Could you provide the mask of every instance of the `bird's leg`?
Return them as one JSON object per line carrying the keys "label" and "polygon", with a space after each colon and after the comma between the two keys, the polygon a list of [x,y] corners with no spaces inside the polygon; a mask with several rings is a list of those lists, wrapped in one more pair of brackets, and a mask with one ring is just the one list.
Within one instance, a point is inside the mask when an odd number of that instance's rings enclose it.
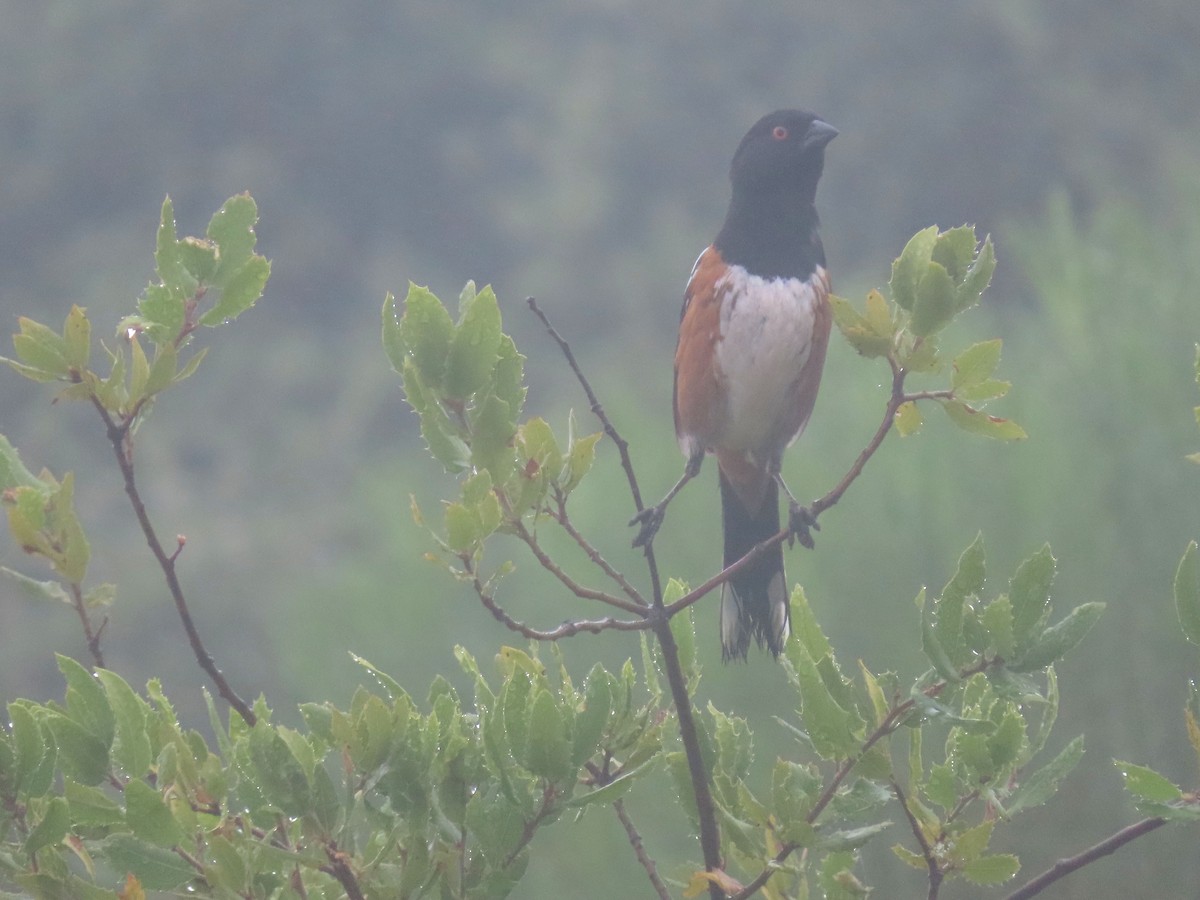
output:
{"label": "bird's leg", "polygon": [[793,539],[799,541],[801,545],[809,549],[814,549],[814,541],[811,532],[821,530],[818,523],[810,508],[803,505],[797,500],[783,479],[777,464],[770,469],[772,477],[789,500],[789,507],[788,528],[790,533],[789,538],[789,547]]}
{"label": "bird's leg", "polygon": [[633,547],[644,547],[650,543],[663,522],[667,506],[686,484],[699,473],[703,459],[703,453],[691,455],[687,460],[683,474],[662,500],[656,505],[642,509],[628,524],[641,526],[632,544]]}

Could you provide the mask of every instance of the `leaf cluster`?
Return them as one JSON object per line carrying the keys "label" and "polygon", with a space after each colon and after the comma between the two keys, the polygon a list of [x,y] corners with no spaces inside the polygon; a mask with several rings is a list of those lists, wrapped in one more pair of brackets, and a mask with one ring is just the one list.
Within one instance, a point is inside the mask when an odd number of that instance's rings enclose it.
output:
{"label": "leaf cluster", "polygon": [[663,720],[629,664],[615,675],[597,664],[578,689],[562,671],[553,679],[536,655],[505,647],[497,657],[498,677],[486,678],[469,653],[456,651],[463,668],[475,682],[475,705],[467,708],[445,680],[434,681],[425,713],[393,679],[361,659],[383,691],[358,690],[347,710],[328,703],[302,705],[303,731],[273,722],[264,700],[256,703],[257,723],[251,727],[235,716],[225,725],[208,699],[216,746],[180,724],[155,681],[140,695],[115,673],[101,668],[93,674],[69,658],[58,657],[67,686],[64,703],[11,702],[0,740],[0,882],[17,885],[34,897],[116,898],[129,896],[131,882],[146,890],[197,892],[208,897],[345,897],[334,855],[366,897],[439,895],[486,898],[506,895],[525,869],[536,830],[589,805],[612,802],[651,769],[661,747]]}
{"label": "leaf cluster", "polygon": [[[972,226],[962,226],[941,232],[934,225],[914,235],[893,263],[888,288],[891,300],[878,290],[869,292],[862,312],[842,297],[831,297],[835,323],[856,351],[867,358],[885,358],[897,374],[938,374],[946,368],[947,362],[939,347],[939,336],[953,319],[976,304],[990,282],[996,264],[990,236],[979,242]],[[986,402],[1005,396],[1011,384],[993,377],[1000,360],[1001,340],[995,339],[971,345],[950,360],[951,378],[948,388],[924,392],[904,398],[895,413],[895,423],[901,435],[916,433],[924,422],[915,402],[922,398],[936,401],[955,425],[969,432],[1003,440],[1024,439],[1025,431],[1012,421],[983,413]]]}

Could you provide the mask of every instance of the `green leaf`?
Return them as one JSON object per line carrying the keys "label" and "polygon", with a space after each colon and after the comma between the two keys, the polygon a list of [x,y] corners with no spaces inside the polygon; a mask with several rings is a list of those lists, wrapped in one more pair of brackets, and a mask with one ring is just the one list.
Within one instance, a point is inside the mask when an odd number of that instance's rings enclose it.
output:
{"label": "green leaf", "polygon": [[1105,608],[1105,603],[1089,602],[1076,607],[1062,620],[1044,631],[1019,658],[1008,666],[1014,671],[1021,672],[1044,668],[1062,657],[1079,643],[1096,622]]}
{"label": "green leaf", "polygon": [[797,583],[790,597],[790,620],[793,639],[799,639],[804,645],[811,660],[819,660],[825,657],[833,657],[833,647],[820,628],[812,611],[802,586]]}
{"label": "green leaf", "polygon": [[66,378],[71,365],[69,361],[70,351],[66,340],[51,328],[23,316],[17,319],[21,331],[13,336],[14,348],[18,359],[29,368],[52,378]]}
{"label": "green leaf", "polygon": [[97,788],[82,785],[67,777],[64,781],[64,796],[70,807],[71,820],[74,825],[84,828],[106,827],[125,823],[125,811],[103,791]]}
{"label": "green leaf", "polygon": [[968,224],[949,229],[939,234],[932,250],[932,259],[947,269],[956,284],[961,283],[975,257],[977,243],[974,228]]}
{"label": "green leaf", "polygon": [[79,372],[86,370],[90,357],[90,341],[91,327],[86,315],[86,310],[76,305],[72,305],[64,324],[63,334],[64,344],[64,355],[70,367]]}
{"label": "green leaf", "polygon": [[172,847],[183,842],[184,834],[160,793],[139,778],[134,778],[125,785],[126,821],[136,836],[152,844],[163,847]]}
{"label": "green leaf", "polygon": [[1049,614],[1049,599],[1056,563],[1049,545],[1045,544],[1040,550],[1020,564],[1010,583],[1009,597],[1013,614],[1013,635],[1017,652],[1024,652],[1033,637],[1039,633]]}
{"label": "green leaf", "polygon": [[167,195],[161,209],[160,224],[156,234],[155,262],[157,271],[162,282],[170,288],[179,290],[184,293],[192,293],[196,286],[195,281],[183,265],[178,246],[177,233],[172,200]]}
{"label": "green leaf", "polygon": [[623,796],[629,789],[636,778],[650,771],[656,763],[656,759],[651,758],[631,768],[622,769],[621,775],[602,787],[572,797],[565,805],[569,808],[578,808],[601,804],[609,804]]}
{"label": "green leaf", "polygon": [[960,400],[939,400],[940,405],[954,424],[967,432],[1000,440],[1018,440],[1026,438],[1027,434],[1023,428],[1011,420],[986,414]]}
{"label": "green leaf", "polygon": [[1009,854],[996,854],[971,860],[962,867],[963,875],[970,881],[976,884],[985,885],[999,884],[1012,878],[1020,869],[1019,859],[1015,855]]}
{"label": "green leaf", "polygon": [[595,446],[602,436],[600,432],[577,438],[574,411],[569,415],[569,430],[566,467],[559,480],[562,490],[567,494],[574,490],[590,470],[595,460]]}
{"label": "green leaf", "polygon": [[43,482],[32,474],[23,464],[16,448],[4,436],[0,434],[0,489],[6,489],[23,486],[39,488],[43,487]]}
{"label": "green leaf", "polygon": [[525,458],[537,464],[537,474],[548,479],[556,480],[560,476],[563,464],[563,457],[551,428],[545,420],[539,417],[534,417],[523,423],[519,430],[519,440],[523,449]]}
{"label": "green leaf", "polygon": [[470,467],[470,449],[459,435],[456,426],[451,423],[439,400],[428,391],[413,359],[405,359],[403,365],[403,383],[406,399],[420,417],[422,435],[432,455],[451,473],[458,473]]}
{"label": "green leaf", "polygon": [[830,692],[807,648],[802,640],[790,640],[785,647],[784,667],[789,679],[800,693],[803,723],[817,752],[825,759],[843,759],[854,753],[858,745],[855,731],[863,724],[857,714],[840,706]]}
{"label": "green leaf", "polygon": [[64,603],[71,605],[73,601],[61,583],[57,581],[38,581],[6,567],[0,565],[0,573],[4,576],[28,599],[35,602],[45,602]]}
{"label": "green leaf", "polygon": [[898,434],[902,437],[906,437],[918,432],[923,424],[923,416],[915,402],[908,401],[901,404],[896,411],[894,422]]}
{"label": "green leaf", "polygon": [[1022,777],[1016,789],[1009,795],[1004,811],[1006,816],[1011,817],[1026,809],[1042,805],[1056,793],[1061,782],[1076,767],[1084,752],[1084,736],[1077,736],[1050,762],[1030,775]]}
{"label": "green leaf", "polygon": [[1176,571],[1174,582],[1174,594],[1177,612],[1181,627],[1187,640],[1200,646],[1200,556],[1197,552],[1197,541],[1190,541]]}
{"label": "green leaf", "polygon": [[50,779],[46,776],[44,763],[48,753],[53,761],[54,745],[48,742],[49,734],[44,734],[32,713],[22,703],[8,703],[8,719],[12,735],[13,767],[12,790],[30,796],[39,796],[50,788]]}
{"label": "green leaf", "polygon": [[572,765],[576,768],[580,767],[598,751],[598,744],[608,724],[613,702],[611,681],[608,674],[599,663],[595,663],[587,678],[585,684],[583,706],[576,716],[575,731],[572,754]]}
{"label": "green leaf", "polygon": [[42,848],[58,844],[66,835],[71,825],[69,805],[65,799],[56,796],[51,798],[41,819],[28,835],[23,843],[23,852],[31,856]]}
{"label": "green leaf", "polygon": [[270,275],[271,264],[266,258],[256,255],[244,263],[241,267],[231,274],[222,288],[217,302],[199,318],[200,325],[212,327],[228,323],[253,306],[262,295]]}
{"label": "green leaf", "polygon": [[950,275],[943,266],[935,262],[930,262],[918,285],[909,329],[916,337],[927,337],[940,331],[953,317],[956,311],[956,293],[954,283]]}
{"label": "green leaf", "polygon": [[834,831],[822,836],[815,844],[816,849],[827,852],[833,852],[855,850],[863,846],[872,838],[891,827],[892,822],[887,820],[858,828]]}
{"label": "green leaf", "polygon": [[526,395],[526,388],[523,381],[523,365],[525,357],[519,353],[511,337],[502,333],[498,352],[498,356],[492,379],[492,393],[509,405],[515,420],[520,417]]}
{"label": "green leaf", "polygon": [[289,816],[301,816],[310,810],[312,797],[308,778],[286,742],[272,725],[260,720],[251,731],[248,746],[255,775],[255,781],[267,803]]}
{"label": "green leaf", "polygon": [[488,469],[495,484],[503,484],[515,467],[515,454],[513,443],[516,427],[509,405],[490,393],[475,413],[472,423],[471,450],[471,459],[475,469]]}
{"label": "green leaf", "polygon": [[981,623],[986,633],[989,649],[1002,659],[1011,658],[1015,648],[1013,632],[1014,619],[1011,600],[1006,595],[1002,595],[989,603],[984,609],[981,616]]}
{"label": "green leaf", "polygon": [[436,392],[441,391],[447,359],[455,328],[452,318],[439,299],[427,288],[410,283],[401,318],[397,318],[394,299],[389,295],[390,306],[385,303],[384,318],[384,345],[393,366],[399,372],[403,372],[403,360],[407,355],[411,357],[426,384]]}
{"label": "green leaf", "polygon": [[171,850],[156,846],[131,834],[117,833],[108,836],[96,846],[98,854],[107,860],[117,872],[133,872],[146,890],[171,891],[192,880],[198,874],[187,862]]}
{"label": "green leaf", "polygon": [[480,293],[464,297],[465,302],[460,310],[460,318],[450,345],[446,361],[444,392],[450,398],[463,401],[487,384],[497,364],[501,340],[501,316],[495,296],[490,287],[485,287]]}
{"label": "green leaf", "polygon": [[56,654],[58,665],[67,682],[66,703],[68,716],[102,742],[106,751],[113,741],[115,731],[114,717],[103,687],[92,674],[75,660],[60,654]]}
{"label": "green leaf", "polygon": [[111,750],[113,761],[132,778],[142,777],[150,768],[152,757],[150,741],[147,725],[147,705],[118,674],[109,670],[97,669],[96,676],[105,691],[114,716],[115,738]]}
{"label": "green leaf", "polygon": [[[886,302],[878,291],[872,291],[867,297],[867,315],[860,314],[848,300],[832,294],[829,300],[835,324],[857,353],[867,358],[885,356],[891,351],[894,341],[893,328]],[[883,314],[879,313],[879,304],[883,304]]]}
{"label": "green leaf", "polygon": [[911,312],[915,306],[918,285],[929,264],[939,231],[936,226],[931,226],[914,235],[906,245],[900,256],[893,263],[889,287],[893,300],[902,308]]}
{"label": "green leaf", "polygon": [[978,385],[989,379],[999,363],[1002,344],[1000,338],[974,344],[965,350],[955,358],[952,364],[953,372],[951,385],[956,393],[963,387]]}
{"label": "green leaf", "polygon": [[571,745],[564,716],[548,690],[539,689],[530,707],[528,737],[524,759],[525,767],[535,775],[554,782],[564,781],[574,775],[571,763]]}
{"label": "green leaf", "polygon": [[1149,768],[1118,760],[1113,761],[1121,772],[1125,788],[1139,800],[1154,803],[1166,803],[1178,800],[1183,796],[1182,790],[1163,775]]}
{"label": "green leaf", "polygon": [[977,302],[990,283],[996,264],[993,245],[990,236],[985,236],[980,250],[964,275],[958,289],[958,309],[963,310]]}
{"label": "green leaf", "polygon": [[247,193],[241,193],[228,199],[211,219],[206,231],[207,237],[217,245],[217,266],[211,277],[211,283],[224,291],[228,289],[230,281],[239,275],[244,266],[253,259],[256,240],[254,227],[258,220],[258,212],[255,200]]}
{"label": "green leaf", "polygon": [[957,666],[941,642],[937,626],[938,618],[934,611],[934,604],[926,602],[926,590],[923,586],[917,597],[917,604],[922,613],[922,651],[933,666],[939,676],[951,684],[961,680]]}

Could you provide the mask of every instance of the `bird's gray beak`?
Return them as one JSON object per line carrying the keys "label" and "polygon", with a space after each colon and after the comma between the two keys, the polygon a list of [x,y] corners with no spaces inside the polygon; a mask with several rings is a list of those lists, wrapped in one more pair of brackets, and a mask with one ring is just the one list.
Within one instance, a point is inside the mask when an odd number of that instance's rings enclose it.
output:
{"label": "bird's gray beak", "polygon": [[837,129],[820,119],[816,119],[810,125],[805,135],[803,146],[805,150],[824,147],[839,134]]}

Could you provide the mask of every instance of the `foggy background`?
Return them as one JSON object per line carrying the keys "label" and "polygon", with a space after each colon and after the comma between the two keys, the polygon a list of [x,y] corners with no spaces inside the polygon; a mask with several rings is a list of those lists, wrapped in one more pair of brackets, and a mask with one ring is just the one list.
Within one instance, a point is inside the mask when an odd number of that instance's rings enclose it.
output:
{"label": "foggy background", "polygon": [[[585,398],[522,301],[533,294],[574,348],[613,420],[631,442],[644,494],[657,498],[681,471],[670,414],[671,362],[682,287],[695,256],[717,231],[728,197],[728,160],[746,128],[770,109],[802,105],[838,127],[817,201],[835,290],[859,303],[917,228],[972,223],[994,236],[999,264],[993,290],[942,343],[951,350],[998,335],[1013,393],[990,410],[1021,422],[1030,440],[1002,447],[958,432],[932,407],[919,436],[889,440],[839,506],[823,518],[816,550],[786,556],[846,667],[858,658],[910,680],[924,669],[912,599],[923,584],[937,592],[978,530],[987,542],[990,596],[1003,591],[1016,564],[1049,540],[1059,561],[1055,618],[1085,600],[1110,604],[1099,626],[1059,669],[1063,708],[1046,760],[1082,731],[1089,752],[1053,802],[998,832],[992,848],[1021,855],[1021,881],[1135,820],[1112,758],[1144,763],[1191,787],[1197,774],[1181,711],[1200,658],[1178,631],[1169,587],[1186,540],[1200,535],[1200,472],[1182,457],[1200,448],[1192,349],[1200,336],[1200,261],[1200,9],[1192,1],[1011,3],[914,0],[905,3],[505,2],[71,3],[0,0],[0,314],[10,333],[20,313],[59,326],[71,303],[82,304],[105,340],[152,276],[154,233],[163,196],[173,197],[181,234],[199,234],[225,198],[248,189],[260,205],[259,248],[274,264],[264,299],[232,326],[199,336],[210,351],[197,376],[165,395],[137,437],[136,463],[149,512],[161,535],[187,534],[179,572],[207,647],[243,697],[265,693],[280,720],[295,725],[301,700],[346,702],[363,677],[348,650],[392,673],[420,700],[437,672],[471,693],[451,654],[462,643],[486,663],[501,645],[519,642],[423,555],[431,541],[410,519],[410,493],[434,523],[455,486],[429,458],[378,343],[383,294],[426,283],[451,304],[467,278],[496,286],[508,330],[528,357],[529,414],[544,415],[563,437],[570,408],[593,431]],[[137,686],[158,675],[190,726],[203,727],[202,678],[129,508],[100,423],[87,406],[51,405],[53,389],[0,372],[0,427],[32,470],[76,471],[78,508],[93,545],[89,582],[119,584],[103,645],[108,664]],[[824,494],[867,441],[884,405],[885,367],[862,361],[836,336],[810,430],[787,457],[786,478],[802,497]],[[547,829],[516,897],[646,895],[645,881],[615,818],[594,810],[580,828]],[[714,600],[695,608],[705,670],[700,699],[750,719],[763,783],[776,754],[799,752],[772,716],[795,717],[782,671],[760,655],[747,666],[720,667]],[[33,606],[0,582],[0,697],[61,698],[54,650],[85,658],[83,636],[70,609]],[[1058,883],[1054,897],[1197,897],[1196,832],[1169,827]],[[656,543],[663,571],[698,584],[720,567],[717,494],[712,464],[677,503]],[[610,442],[600,442],[597,476],[576,493],[573,516],[613,562],[642,578],[625,522],[633,512]],[[596,612],[553,586],[518,547],[502,547],[518,562],[497,600],[542,628]],[[684,816],[664,786],[629,801],[650,852],[671,875],[699,850],[681,835]],[[883,897],[917,896],[922,882],[886,850],[909,835],[897,827],[867,853],[863,874]],[[563,647],[576,673],[639,653],[632,637],[577,636]],[[47,577],[7,539],[0,564]],[[946,887],[943,897],[987,896],[987,891]]]}

